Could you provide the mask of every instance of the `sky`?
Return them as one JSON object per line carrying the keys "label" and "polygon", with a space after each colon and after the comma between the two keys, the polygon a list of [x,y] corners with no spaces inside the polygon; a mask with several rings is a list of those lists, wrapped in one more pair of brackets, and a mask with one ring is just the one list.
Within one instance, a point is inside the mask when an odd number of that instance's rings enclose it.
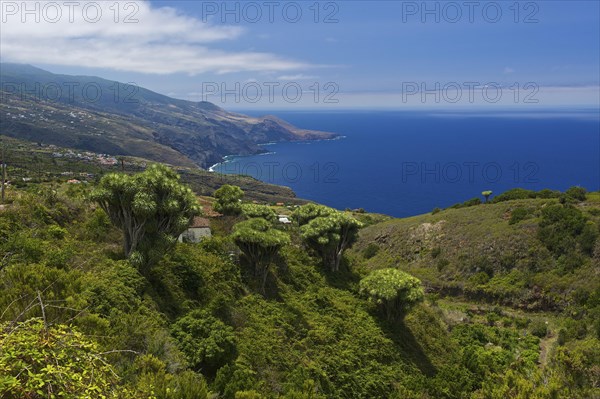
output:
{"label": "sky", "polygon": [[0,0],[0,61],[28,63],[56,73],[90,75],[131,83],[174,97],[194,101],[208,100],[227,109],[411,109],[415,108],[490,109],[500,108],[521,109],[600,107],[600,1],[321,1],[76,1],[18,1]]}

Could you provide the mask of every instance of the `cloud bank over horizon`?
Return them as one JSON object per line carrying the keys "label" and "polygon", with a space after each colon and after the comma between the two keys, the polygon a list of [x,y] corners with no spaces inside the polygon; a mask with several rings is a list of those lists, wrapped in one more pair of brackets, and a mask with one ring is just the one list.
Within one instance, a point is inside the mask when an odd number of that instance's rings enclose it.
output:
{"label": "cloud bank over horizon", "polygon": [[311,64],[285,58],[272,53],[248,50],[226,51],[219,48],[218,43],[226,41],[234,42],[246,32],[242,26],[215,25],[186,15],[171,7],[154,7],[147,1],[129,1],[125,3],[83,1],[77,2],[56,2],[44,0],[28,3],[2,1],[1,6],[2,32],[0,36],[0,58],[5,62],[30,63],[110,69],[114,70],[159,75],[182,73],[193,75],[209,72],[219,74],[247,71],[293,71],[310,68]]}

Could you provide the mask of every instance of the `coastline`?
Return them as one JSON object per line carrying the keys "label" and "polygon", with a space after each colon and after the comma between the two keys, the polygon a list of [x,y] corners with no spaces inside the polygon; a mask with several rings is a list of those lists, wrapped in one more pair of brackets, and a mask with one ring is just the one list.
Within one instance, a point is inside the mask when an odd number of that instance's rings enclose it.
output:
{"label": "coastline", "polygon": [[[243,155],[235,154],[227,155],[223,157],[222,161],[218,162],[211,166],[207,170],[208,172],[219,173],[215,171],[216,167],[222,164],[228,163],[233,161],[233,159],[255,156],[270,155],[277,154],[273,151],[263,152],[263,153]],[[348,137],[344,135],[338,135],[332,138],[322,139],[309,140],[287,141],[272,142],[264,143],[260,143],[256,145],[263,147],[283,143],[310,144],[314,142],[331,141],[340,140]]]}
{"label": "coastline", "polygon": [[213,169],[219,165],[224,164],[231,162],[235,159],[240,158],[255,156],[272,155],[277,153],[272,151],[270,152],[265,152],[256,154],[240,155],[228,155],[224,156],[222,161],[215,164],[211,166],[207,169],[207,171],[212,172],[217,172]]}

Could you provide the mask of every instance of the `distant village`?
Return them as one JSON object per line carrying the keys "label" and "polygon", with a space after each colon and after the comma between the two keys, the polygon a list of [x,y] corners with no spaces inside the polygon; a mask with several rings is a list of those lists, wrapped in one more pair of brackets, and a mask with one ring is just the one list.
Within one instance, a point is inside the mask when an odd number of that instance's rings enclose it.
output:
{"label": "distant village", "polygon": [[[107,166],[113,166],[117,164],[118,160],[113,156],[106,154],[98,154],[87,151],[85,152],[76,152],[72,150],[66,150],[62,152],[53,152],[51,157],[58,158],[68,158],[82,160],[92,162],[96,162],[102,165]],[[55,146],[50,144],[49,149],[59,149]]]}
{"label": "distant village", "polygon": [[[83,152],[76,152],[72,150],[68,150],[61,152],[52,152],[52,158],[66,158],[80,160],[90,162],[97,163],[103,166],[108,166],[108,167],[117,165],[119,161],[116,157],[106,154],[97,154],[89,151]],[[76,174],[79,178],[92,179],[96,176],[92,173],[81,172]],[[83,182],[78,179],[74,178],[66,181],[71,184],[79,184]],[[64,171],[60,173],[63,176],[75,176],[75,173],[70,171]],[[50,145],[50,149],[57,149],[58,147]]]}
{"label": "distant village", "polygon": [[[6,185],[9,186],[17,181],[21,181],[25,183],[34,181],[36,173],[39,180],[41,174],[47,176],[51,175],[66,178],[68,183],[75,184],[83,183],[96,178],[96,174],[80,170],[74,171],[70,170],[68,162],[55,163],[51,170],[45,169],[41,169],[37,172],[25,173],[20,163],[12,164],[9,160],[7,167],[14,167],[9,172],[9,178]],[[37,147],[44,150],[38,153],[55,160],[78,161],[99,166],[100,168],[113,169],[117,167],[121,161],[117,157],[108,154],[96,153],[89,151],[80,151],[69,149],[64,149],[54,145],[49,145],[38,143]],[[146,167],[146,162],[136,162],[129,159],[127,161],[129,167],[142,168]],[[61,164],[64,164],[61,171]]]}

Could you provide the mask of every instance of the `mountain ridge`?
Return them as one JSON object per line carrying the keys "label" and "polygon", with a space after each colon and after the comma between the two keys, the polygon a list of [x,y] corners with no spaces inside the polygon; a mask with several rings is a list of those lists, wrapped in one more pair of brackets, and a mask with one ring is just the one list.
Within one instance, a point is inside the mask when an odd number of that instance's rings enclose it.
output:
{"label": "mountain ridge", "polygon": [[119,155],[138,156],[175,165],[188,166],[196,165],[205,169],[223,159],[227,155],[251,155],[265,152],[258,144],[277,141],[297,141],[336,138],[336,134],[298,128],[273,116],[253,117],[227,111],[209,102],[194,102],[172,98],[135,85],[89,76],[60,75],[29,65],[0,63],[0,129],[3,135],[45,143]]}

